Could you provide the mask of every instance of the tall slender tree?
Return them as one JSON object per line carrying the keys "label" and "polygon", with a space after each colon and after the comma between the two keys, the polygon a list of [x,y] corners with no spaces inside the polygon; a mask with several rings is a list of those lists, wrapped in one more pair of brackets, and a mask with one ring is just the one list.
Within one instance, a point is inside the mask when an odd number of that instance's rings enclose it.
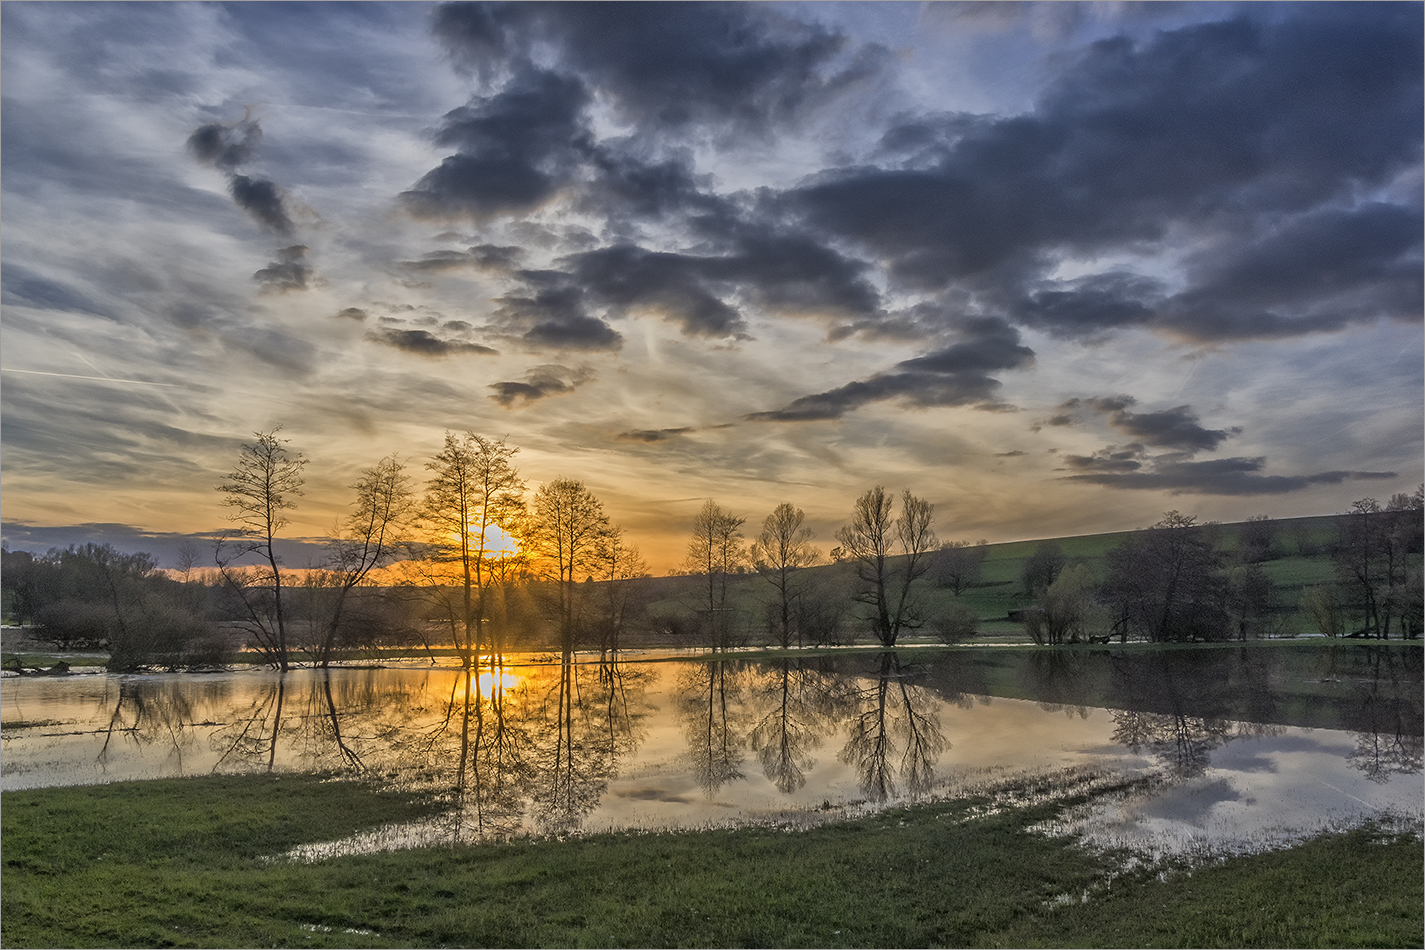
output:
{"label": "tall slender tree", "polygon": [[425,467],[432,472],[421,508],[424,549],[429,559],[454,570],[453,584],[459,600],[448,605],[455,644],[467,666],[473,662],[484,640],[481,630],[487,611],[486,597],[491,563],[505,554],[517,515],[522,511],[524,483],[510,461],[519,450],[500,440],[491,440],[467,431],[462,437],[447,431],[444,447]]}
{"label": "tall slender tree", "polygon": [[[236,467],[216,489],[224,495],[224,504],[232,510],[229,518],[237,527],[219,539],[215,556],[224,583],[238,595],[249,628],[268,657],[284,672],[289,668],[288,632],[284,611],[281,560],[276,551],[275,540],[289,522],[285,512],[296,507],[296,497],[302,495],[304,459],[300,453],[292,454],[285,447],[290,440],[278,438],[281,425],[266,433],[255,433],[255,441],[242,446]],[[245,569],[237,562],[249,555],[257,556],[260,565],[254,570]]]}
{"label": "tall slender tree", "polygon": [[579,622],[579,600],[576,582],[580,576],[591,577],[599,571],[599,555],[611,528],[602,504],[581,481],[560,477],[541,486],[535,494],[525,540],[540,558],[546,576],[556,584],[558,619],[562,647],[566,653],[573,649]]}
{"label": "tall slender tree", "polygon": [[795,602],[798,595],[797,574],[804,568],[815,564],[820,558],[820,553],[811,543],[815,533],[804,526],[804,512],[788,503],[782,503],[765,518],[759,536],[752,544],[751,555],[755,569],[777,590],[777,618],[780,642],[784,648],[790,645],[794,625],[800,643],[802,631],[796,617]]}
{"label": "tall slender tree", "polygon": [[363,470],[353,489],[356,493],[353,512],[338,524],[328,549],[327,562],[333,576],[336,593],[326,620],[326,629],[320,648],[321,666],[328,666],[352,592],[368,580],[373,570],[391,563],[401,550],[404,529],[413,504],[412,480],[405,474],[405,465],[394,454]]}
{"label": "tall slender tree", "polygon": [[696,515],[684,565],[692,572],[704,576],[707,590],[706,607],[708,622],[714,644],[719,647],[728,645],[730,634],[728,599],[728,577],[745,563],[745,549],[741,528],[746,519],[733,515],[709,498]]}

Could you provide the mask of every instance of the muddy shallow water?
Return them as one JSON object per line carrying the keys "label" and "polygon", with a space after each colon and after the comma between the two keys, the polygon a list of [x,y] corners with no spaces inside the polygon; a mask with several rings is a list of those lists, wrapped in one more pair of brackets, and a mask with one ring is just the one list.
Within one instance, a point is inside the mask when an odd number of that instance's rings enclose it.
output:
{"label": "muddy shallow water", "polygon": [[983,787],[1017,775],[1140,777],[1151,780],[1080,809],[1065,823],[1092,840],[1158,851],[1265,846],[1333,825],[1387,815],[1419,821],[1422,799],[1421,651],[1418,646],[1268,645],[1249,649],[909,651],[776,661],[597,662],[510,656],[502,668],[469,675],[457,669],[425,667],[124,676],[9,678],[0,683],[0,782],[4,789],[267,770],[351,772],[447,793],[455,808],[440,822],[382,832],[339,851],[496,836],[802,820]]}

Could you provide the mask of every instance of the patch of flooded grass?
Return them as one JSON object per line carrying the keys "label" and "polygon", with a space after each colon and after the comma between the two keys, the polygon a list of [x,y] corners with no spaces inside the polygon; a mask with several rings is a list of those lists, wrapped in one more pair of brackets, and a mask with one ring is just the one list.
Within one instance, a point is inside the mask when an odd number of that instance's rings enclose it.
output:
{"label": "patch of flooded grass", "polygon": [[497,845],[451,845],[304,861],[270,859],[316,843],[424,822],[439,806],[429,796],[310,776],[256,776],[149,782],[5,793],[0,811],[5,843],[0,937],[6,946],[168,945],[437,946],[878,946],[1421,945],[1421,849],[1418,837],[1381,823],[1318,837],[1287,850],[1243,857],[1223,856],[1206,865],[1132,869],[1068,836],[1045,831],[1070,807],[1114,791],[1111,775],[1083,770],[1060,777],[1009,774],[970,776],[974,794],[841,818],[798,829],[795,823],[717,830],[594,834],[561,840],[534,837]]}

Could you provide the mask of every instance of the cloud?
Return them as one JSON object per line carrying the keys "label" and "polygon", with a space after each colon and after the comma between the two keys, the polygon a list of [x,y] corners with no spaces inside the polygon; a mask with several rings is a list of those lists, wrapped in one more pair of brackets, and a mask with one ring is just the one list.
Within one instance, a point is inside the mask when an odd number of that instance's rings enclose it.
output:
{"label": "cloud", "polygon": [[352,307],[347,307],[333,315],[336,317],[363,321],[369,316],[368,312],[360,308]]}
{"label": "cloud", "polygon": [[251,161],[263,133],[257,120],[246,116],[233,124],[207,123],[192,132],[187,141],[188,151],[201,163],[218,169],[228,176],[229,192],[236,204],[265,229],[283,236],[294,234],[295,227],[286,206],[286,198],[281,188],[272,181],[238,173],[237,169]]}
{"label": "cloud", "polygon": [[[307,290],[314,274],[314,269],[303,261],[309,249],[304,245],[295,245],[277,250],[278,259],[253,274],[253,279],[262,284],[262,293],[282,293]],[[351,316],[346,310],[338,315]],[[360,319],[364,319],[365,314],[358,311]]]}
{"label": "cloud", "polygon": [[823,26],[797,22],[756,4],[492,4],[452,3],[436,8],[433,31],[457,61],[489,81],[501,73],[517,75],[536,44],[552,50],[559,62],[607,102],[622,122],[641,129],[688,131],[720,130],[731,134],[765,136],[777,125],[798,120],[845,89],[885,68],[889,56],[877,47],[864,47],[848,59],[850,40]]}
{"label": "cloud", "polygon": [[236,174],[230,178],[229,190],[235,202],[263,227],[283,236],[292,234],[295,227],[286,209],[282,191],[274,182]]}
{"label": "cloud", "polygon": [[500,246],[489,243],[470,247],[463,251],[440,251],[431,253],[418,260],[397,262],[396,266],[401,270],[418,273],[436,273],[467,269],[498,273],[507,273],[525,256],[524,248],[516,246]]}
{"label": "cloud", "polygon": [[678,427],[652,430],[633,430],[617,434],[615,438],[620,441],[629,441],[643,443],[654,443],[666,441],[677,436],[684,435],[696,431],[695,427]]}
{"label": "cloud", "polygon": [[388,328],[370,332],[365,336],[369,340],[413,354],[435,358],[441,358],[452,355],[498,355],[498,351],[483,345],[454,340],[442,339],[423,329]]}
{"label": "cloud", "polygon": [[187,141],[187,149],[200,163],[231,172],[252,160],[256,145],[263,135],[258,121],[246,117],[232,124],[208,123],[193,131]]}
{"label": "cloud", "polygon": [[[771,199],[785,215],[885,261],[892,278],[925,292],[967,289],[987,311],[1061,336],[1084,337],[1136,324],[1202,341],[1308,334],[1381,317],[1416,320],[1421,309],[1420,200],[1356,205],[1361,194],[1418,169],[1422,150],[1420,7],[1312,5],[1275,17],[1241,10],[1231,19],[1158,31],[1141,43],[1120,35],[1088,45],[1049,85],[1032,110],[1012,117],[907,118],[892,137],[921,157],[908,164],[850,166],[824,172]],[[1058,264],[1126,253],[1171,255],[1186,247],[1183,287],[1172,294],[1157,278],[1118,269],[1068,280],[1050,279]]]}
{"label": "cloud", "polygon": [[1418,321],[1425,293],[1421,256],[1421,217],[1418,210],[1380,202],[1366,202],[1351,208],[1328,208],[1295,217],[1245,243],[1212,246],[1188,259],[1192,287],[1165,300],[1157,322],[1192,340],[1212,340],[1287,337],[1305,332],[1338,330],[1350,324],[1384,319]]}
{"label": "cloud", "polygon": [[589,96],[576,78],[527,66],[497,95],[477,99],[446,114],[435,143],[458,149],[400,196],[407,210],[417,217],[438,220],[460,216],[481,222],[500,215],[530,212],[542,205],[572,180],[590,145],[583,112]]}
{"label": "cloud", "polygon": [[[186,533],[153,531],[121,523],[86,523],[70,525],[38,526],[19,521],[4,521],[3,536],[8,548],[42,554],[51,550],[89,543],[108,544],[125,553],[147,553],[153,555],[162,567],[178,568],[185,546],[196,550],[200,558],[195,568],[202,570],[213,567],[213,540],[222,529],[199,533]],[[325,539],[302,539],[285,538],[275,540],[274,549],[287,564],[319,564],[328,553]]]}
{"label": "cloud", "polygon": [[1023,368],[1033,363],[1035,352],[1020,343],[1018,330],[993,319],[979,319],[966,322],[960,341],[926,355],[900,362],[893,371],[817,394],[800,397],[782,409],[748,414],[747,421],[811,421],[837,419],[867,403],[897,399],[916,407],[980,405],[990,406],[1001,383],[987,373],[992,370]]}
{"label": "cloud", "polygon": [[1069,467],[1082,472],[1103,473],[1113,473],[1134,472],[1142,469],[1145,456],[1144,446],[1140,443],[1132,443],[1125,446],[1109,446],[1095,453],[1091,456],[1063,455],[1064,460]]}
{"label": "cloud", "polygon": [[1097,412],[1106,414],[1111,426],[1147,445],[1175,449],[1189,453],[1215,450],[1222,441],[1241,432],[1240,428],[1225,430],[1209,430],[1199,425],[1199,418],[1187,404],[1159,412],[1133,413],[1127,408],[1137,403],[1133,397],[1125,395],[1069,401],[1062,408],[1072,408],[1081,404]]}
{"label": "cloud", "polygon": [[565,283],[562,274],[547,272],[525,272],[521,275],[534,287],[532,294],[513,292],[500,298],[500,307],[493,313],[497,323],[520,334],[520,338],[529,348],[580,351],[618,350],[622,345],[624,337],[602,320],[589,315],[584,308],[584,291]]}
{"label": "cloud", "polygon": [[1299,491],[1316,484],[1339,484],[1347,480],[1391,479],[1397,477],[1396,472],[1331,471],[1299,476],[1264,475],[1260,473],[1265,464],[1265,458],[1230,458],[1196,462],[1160,459],[1154,460],[1149,471],[1140,471],[1127,468],[1114,469],[1106,458],[1101,465],[1079,457],[1069,457],[1078,460],[1074,467],[1091,470],[1065,476],[1064,480],[1085,482],[1113,488],[1136,490],[1165,490],[1173,494],[1235,496],[1272,495]]}
{"label": "cloud", "polygon": [[592,377],[592,372],[586,368],[572,369],[558,364],[550,364],[535,367],[528,371],[523,381],[508,381],[491,384],[489,388],[496,391],[490,398],[506,408],[512,408],[518,403],[526,405],[547,397],[572,392],[581,384]]}

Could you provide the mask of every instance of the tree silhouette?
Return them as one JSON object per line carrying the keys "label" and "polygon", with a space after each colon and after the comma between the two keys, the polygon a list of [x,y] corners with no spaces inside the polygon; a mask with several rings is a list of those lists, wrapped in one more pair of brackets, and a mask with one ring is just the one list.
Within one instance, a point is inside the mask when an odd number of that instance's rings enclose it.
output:
{"label": "tree silhouette", "polygon": [[728,576],[744,563],[745,554],[741,527],[746,520],[725,510],[709,498],[695,517],[684,564],[690,572],[704,576],[706,585],[705,611],[712,642],[716,648],[730,645],[730,622],[728,602]]}
{"label": "tree silhouette", "polygon": [[907,491],[903,492],[901,515],[893,518],[894,498],[878,485],[856,500],[851,523],[838,530],[836,536],[842,545],[843,556],[854,561],[862,587],[855,598],[870,607],[873,629],[883,646],[894,647],[901,631],[918,627],[924,620],[912,595],[915,583],[928,571],[936,542],[933,526],[933,505]]}
{"label": "tree silhouette", "polygon": [[756,570],[777,590],[776,617],[779,642],[785,648],[790,646],[792,629],[795,625],[798,644],[802,642],[803,631],[793,603],[800,594],[796,580],[797,573],[820,560],[820,552],[810,543],[815,534],[803,525],[805,513],[788,503],[782,503],[764,520],[760,534],[752,546],[751,555]]}
{"label": "tree silhouette", "polygon": [[562,648],[566,652],[573,649],[579,622],[579,593],[575,584],[580,576],[590,577],[599,569],[599,554],[611,528],[601,503],[581,481],[560,477],[542,485],[535,495],[526,536],[527,542],[542,561],[545,575],[556,584],[558,621]]}
{"label": "tree silhouette", "polygon": [[[276,437],[281,425],[267,433],[255,433],[255,441],[242,446],[236,467],[216,489],[224,494],[224,504],[233,510],[229,517],[238,527],[219,540],[215,556],[224,583],[237,594],[243,610],[245,623],[263,652],[284,672],[289,668],[288,633],[284,611],[281,563],[273,544],[281,530],[290,523],[284,512],[296,508],[296,497],[302,493],[304,457],[286,451],[287,440]],[[237,560],[254,553],[265,564],[252,571],[238,567]]]}
{"label": "tree silhouette", "polygon": [[353,488],[356,492],[355,511],[338,525],[328,551],[328,563],[335,576],[336,595],[327,619],[325,636],[320,647],[320,663],[328,667],[338,633],[341,629],[352,592],[366,581],[372,571],[393,561],[401,550],[401,534],[412,505],[411,480],[404,474],[404,465],[393,455],[383,459],[375,466],[364,470]]}
{"label": "tree silhouette", "polygon": [[505,555],[503,540],[521,512],[524,484],[510,462],[519,449],[467,432],[461,438],[447,431],[443,450],[426,466],[432,473],[422,506],[421,519],[428,559],[454,568],[459,604],[447,604],[447,618],[465,666],[471,665],[482,644],[482,625],[486,617],[486,594],[490,562]]}

